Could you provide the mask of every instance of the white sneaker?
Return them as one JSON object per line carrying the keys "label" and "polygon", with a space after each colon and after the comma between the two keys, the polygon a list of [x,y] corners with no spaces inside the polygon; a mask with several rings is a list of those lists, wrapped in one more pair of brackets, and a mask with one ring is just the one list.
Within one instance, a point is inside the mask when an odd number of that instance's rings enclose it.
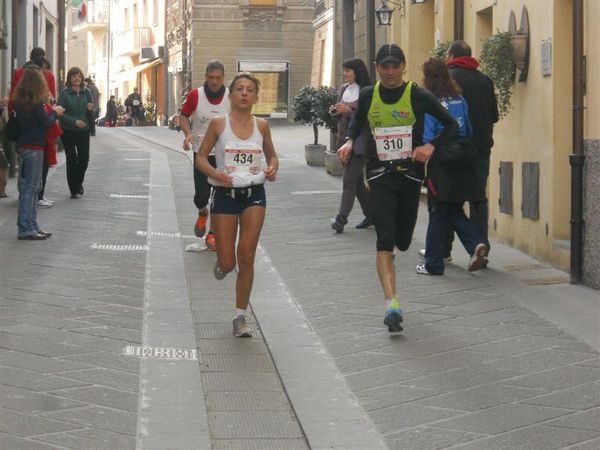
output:
{"label": "white sneaker", "polygon": [[489,247],[486,243],[481,243],[477,245],[473,254],[471,257],[468,268],[469,271],[476,271],[481,269],[487,266],[487,260],[486,256],[489,252]]}
{"label": "white sneaker", "polygon": [[247,325],[245,316],[241,315],[233,320],[233,332],[234,336],[239,337],[252,337],[252,328]]}
{"label": "white sneaker", "polygon": [[427,275],[431,275],[431,273],[425,268],[425,264],[420,264],[416,266],[416,270],[417,274]]}
{"label": "white sneaker", "polygon": [[[423,260],[425,260],[425,249],[420,249],[418,253],[420,258]],[[444,263],[447,264],[451,264],[453,260],[452,256],[448,256],[444,258]]]}
{"label": "white sneaker", "polygon": [[53,206],[54,202],[49,200],[45,198],[41,198],[43,199],[38,200],[37,205],[38,208],[49,208]]}

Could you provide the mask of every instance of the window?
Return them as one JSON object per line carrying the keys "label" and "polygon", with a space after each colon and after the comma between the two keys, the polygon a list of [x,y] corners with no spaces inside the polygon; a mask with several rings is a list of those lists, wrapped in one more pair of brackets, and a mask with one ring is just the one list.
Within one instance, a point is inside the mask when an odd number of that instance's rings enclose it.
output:
{"label": "window", "polygon": [[277,0],[250,0],[249,5],[252,6],[277,6]]}

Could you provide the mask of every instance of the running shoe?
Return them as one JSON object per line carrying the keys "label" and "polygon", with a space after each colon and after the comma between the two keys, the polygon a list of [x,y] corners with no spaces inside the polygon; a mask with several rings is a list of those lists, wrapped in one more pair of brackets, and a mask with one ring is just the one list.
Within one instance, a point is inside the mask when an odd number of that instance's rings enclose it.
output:
{"label": "running shoe", "polygon": [[471,257],[468,268],[469,271],[476,271],[481,269],[487,266],[486,257],[489,251],[489,247],[486,243],[481,243],[477,245],[473,254]]}
{"label": "running shoe", "polygon": [[47,200],[49,199],[43,198],[37,201],[37,207],[40,208],[49,208],[53,206],[54,202]]}
{"label": "running shoe", "polygon": [[195,224],[194,229],[194,233],[196,237],[203,237],[206,231],[206,226],[208,217],[208,213],[206,210],[203,216],[200,213]]}
{"label": "running shoe", "polygon": [[215,279],[219,280],[219,281],[224,279],[226,277],[227,273],[224,272],[220,269],[218,261],[215,261],[214,267],[213,268],[213,272]]}
{"label": "running shoe", "polygon": [[233,320],[233,335],[237,337],[252,337],[252,328],[246,323],[246,319],[244,315],[241,315]]}
{"label": "running shoe", "polygon": [[[420,258],[423,260],[425,260],[426,259],[425,254],[426,254],[426,250],[424,249],[420,249],[418,253]],[[453,261],[453,259],[451,255],[447,255],[449,256],[444,257],[444,263],[447,264],[451,264]]]}
{"label": "running shoe", "polygon": [[211,231],[209,231],[205,239],[206,246],[208,250],[212,250],[214,251],[216,249],[215,236],[213,232]]}
{"label": "running shoe", "polygon": [[395,295],[390,304],[386,310],[384,317],[384,323],[388,328],[388,332],[398,332],[404,330],[400,324],[403,322],[403,318],[399,300]]}

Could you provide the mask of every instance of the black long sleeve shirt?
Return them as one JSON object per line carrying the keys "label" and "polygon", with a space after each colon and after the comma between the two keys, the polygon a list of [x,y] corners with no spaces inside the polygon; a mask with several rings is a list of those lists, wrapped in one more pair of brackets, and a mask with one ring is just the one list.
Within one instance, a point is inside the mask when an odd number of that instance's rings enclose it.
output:
{"label": "black long sleeve shirt", "polygon": [[[411,94],[411,102],[416,120],[413,126],[413,148],[423,145],[424,117],[426,113],[431,115],[440,121],[444,127],[440,133],[432,139],[431,144],[435,147],[457,136],[459,129],[458,125],[452,116],[432,93],[425,89],[420,87],[413,83]],[[362,89],[359,96],[357,111],[353,118],[348,130],[347,136],[354,141],[360,134],[364,128],[369,126],[367,117],[373,97],[374,86],[369,86]],[[380,83],[379,92],[382,101],[386,104],[394,104],[398,102],[404,93],[407,86],[406,81],[402,86],[390,89],[385,87]],[[371,148],[367,155],[369,159],[369,168],[386,164],[378,160],[375,149]],[[422,163],[414,162],[407,162],[402,164],[412,168],[423,167]]]}

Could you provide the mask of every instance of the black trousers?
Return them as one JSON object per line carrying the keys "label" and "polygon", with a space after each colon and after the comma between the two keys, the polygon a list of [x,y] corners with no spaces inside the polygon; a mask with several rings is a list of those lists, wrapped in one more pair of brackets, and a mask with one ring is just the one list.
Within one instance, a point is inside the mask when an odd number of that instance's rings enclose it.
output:
{"label": "black trousers", "polygon": [[84,180],[85,173],[87,169],[89,160],[90,137],[88,130],[80,132],[76,132],[65,130],[61,138],[65,151],[67,167],[67,181],[71,194],[78,194]]}
{"label": "black trousers", "polygon": [[[199,210],[206,207],[209,201],[211,189],[211,185],[208,183],[207,176],[203,174],[200,170],[196,168],[195,161],[194,162],[194,186],[195,190],[194,197],[194,203],[197,209]],[[216,159],[214,155],[209,155],[208,160],[211,165],[216,168]]]}

